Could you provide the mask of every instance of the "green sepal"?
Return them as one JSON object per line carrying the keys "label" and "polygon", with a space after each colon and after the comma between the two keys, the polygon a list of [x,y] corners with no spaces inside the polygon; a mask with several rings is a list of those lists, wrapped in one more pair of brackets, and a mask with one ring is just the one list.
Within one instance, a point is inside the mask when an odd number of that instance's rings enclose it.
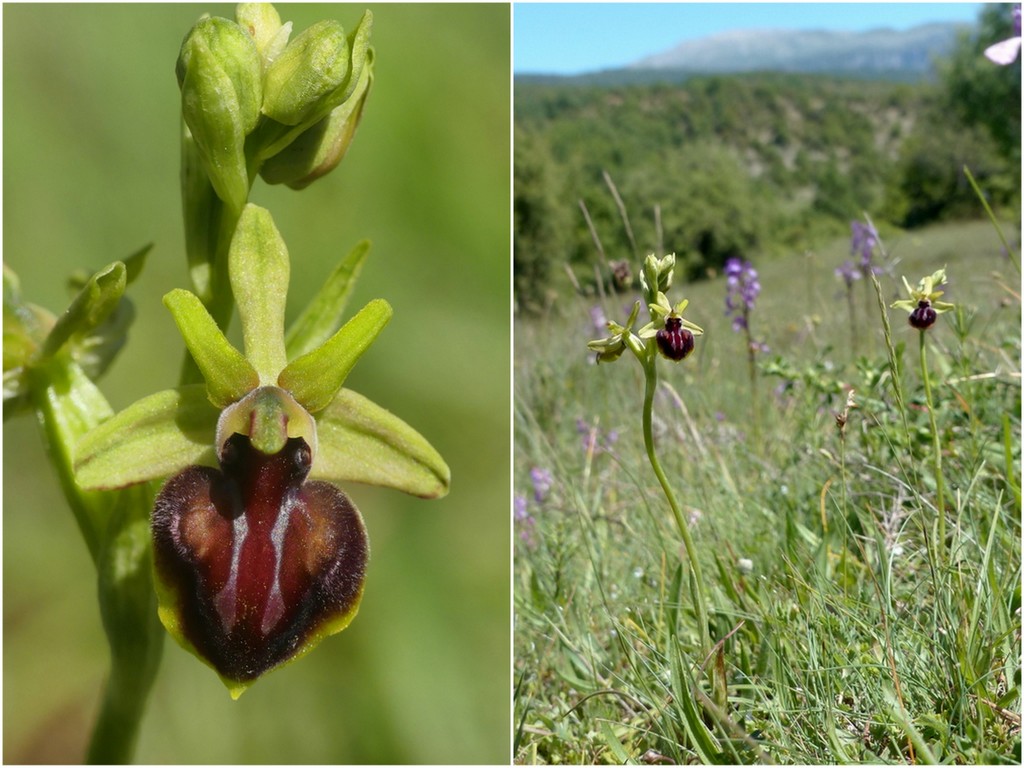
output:
{"label": "green sepal", "polygon": [[444,496],[449,490],[450,470],[441,456],[422,435],[393,414],[352,390],[342,389],[327,408],[317,416],[318,435],[320,450],[314,459],[310,477],[335,482],[351,481],[392,488],[420,497],[433,498]]}
{"label": "green sepal", "polygon": [[191,465],[198,464],[216,466],[217,462],[213,447],[217,412],[207,399],[205,385],[197,384],[159,392],[142,399],[92,429],[76,444],[74,459],[75,476],[81,489],[113,489],[170,476]]}
{"label": "green sepal", "polygon": [[246,200],[250,186],[244,150],[245,137],[254,129],[259,118],[262,99],[262,63],[254,41],[235,21],[210,16],[197,22],[183,43],[176,69],[182,97],[182,115],[194,138],[208,176],[219,197],[235,211],[240,211]]}
{"label": "green sepal", "polygon": [[127,271],[123,262],[114,262],[96,273],[89,279],[68,308],[59,318],[47,337],[39,354],[39,360],[44,360],[54,356],[70,341],[84,337],[105,321],[118,305],[127,284]]}
{"label": "green sepal", "polygon": [[248,203],[242,213],[232,240],[228,256],[230,281],[241,319],[246,356],[255,368],[264,384],[274,383],[287,362],[284,340],[285,305],[289,275],[289,259],[286,246],[268,210]]}
{"label": "green sepal", "polygon": [[325,112],[325,99],[345,82],[350,68],[349,44],[341,24],[332,20],[324,20],[316,23],[295,37],[267,70],[264,92],[263,113],[281,124],[292,126],[303,124],[312,117]]}
{"label": "green sepal", "polygon": [[370,249],[370,241],[364,240],[356,245],[336,267],[313,299],[288,329],[285,338],[287,358],[294,359],[314,349],[326,341],[339,327],[353,289]]}
{"label": "green sepal", "polygon": [[245,357],[231,345],[199,299],[194,294],[182,289],[175,289],[164,296],[163,302],[171,312],[191,355],[205,380],[210,402],[222,408],[240,399],[260,384],[257,372]]}
{"label": "green sepal", "polygon": [[358,359],[373,342],[392,316],[392,307],[384,299],[376,299],[371,301],[320,347],[290,362],[278,377],[278,384],[290,392],[301,405],[313,414],[325,409],[341,388],[348,374]]}

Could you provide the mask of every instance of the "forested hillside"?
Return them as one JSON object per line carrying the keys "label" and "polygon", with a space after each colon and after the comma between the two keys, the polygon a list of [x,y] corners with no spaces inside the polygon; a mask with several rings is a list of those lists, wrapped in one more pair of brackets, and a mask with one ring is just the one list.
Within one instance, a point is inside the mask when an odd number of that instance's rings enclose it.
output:
{"label": "forested hillside", "polygon": [[[594,266],[609,259],[634,258],[647,252],[675,252],[693,279],[734,255],[769,257],[776,253],[811,250],[824,238],[845,230],[865,210],[877,221],[910,228],[938,220],[980,215],[977,200],[961,172],[968,165],[994,205],[1018,211],[1020,199],[1020,65],[999,69],[979,56],[985,40],[1001,33],[1001,17],[994,10],[975,37],[964,37],[937,84],[863,82],[819,76],[764,73],[698,77],[675,83],[610,86],[517,82],[515,90],[515,272],[518,307],[525,310],[542,304],[551,279],[566,280],[561,264],[570,264],[580,281],[594,281]],[[631,226],[635,247],[622,220],[609,180],[617,189]],[[967,95],[985,87],[988,107],[970,103]],[[603,245],[606,259],[597,250],[583,207]],[[1006,100],[1006,111],[992,115],[994,99]]]}

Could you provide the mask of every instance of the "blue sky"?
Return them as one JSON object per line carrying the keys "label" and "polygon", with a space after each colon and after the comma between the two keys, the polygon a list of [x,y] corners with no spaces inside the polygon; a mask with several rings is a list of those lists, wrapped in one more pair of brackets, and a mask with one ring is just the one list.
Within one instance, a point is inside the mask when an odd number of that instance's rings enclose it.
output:
{"label": "blue sky", "polygon": [[901,29],[936,21],[975,22],[983,7],[981,3],[582,3],[515,2],[514,7],[514,72],[522,73],[575,74],[626,65],[647,55],[663,51],[683,40],[699,38],[733,29],[775,28],[796,29],[865,30],[882,27]]}

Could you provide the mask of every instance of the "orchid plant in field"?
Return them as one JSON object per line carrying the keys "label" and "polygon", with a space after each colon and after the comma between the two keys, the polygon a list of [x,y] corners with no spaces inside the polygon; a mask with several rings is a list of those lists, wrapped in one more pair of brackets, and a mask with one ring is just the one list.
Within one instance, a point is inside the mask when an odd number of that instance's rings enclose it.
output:
{"label": "orchid plant in field", "polygon": [[[338,483],[356,482],[388,487],[428,499],[448,490],[449,468],[427,440],[402,420],[344,385],[347,375],[388,323],[393,308],[376,298],[343,324],[345,304],[370,246],[361,242],[338,266],[303,313],[285,329],[285,307],[291,259],[270,212],[247,202],[255,179],[300,190],[337,166],[351,143],[374,77],[369,11],[349,34],[335,21],[321,21],[294,37],[271,5],[241,4],[234,20],[204,16],[187,34],[176,66],[182,109],[182,188],[188,261],[193,290],[173,289],[163,298],[189,350],[179,384],[146,397],[115,414],[95,384],[125,341],[134,311],[123,293],[142,268],[147,249],[77,281],[78,295],[58,317],[24,299],[16,274],[4,268],[4,418],[34,410],[45,436],[50,457],[98,572],[100,606],[113,664],[88,755],[93,762],[124,762],[131,758],[138,727],[161,656],[163,629],[217,673],[235,699],[262,675],[310,652],[322,639],[345,628],[356,614],[363,591],[369,545],[360,513]],[[224,333],[235,306],[241,319],[244,352],[231,345]]]}
{"label": "orchid plant in field", "polygon": [[[657,383],[657,363],[659,356],[677,363],[690,356],[695,346],[695,337],[702,335],[703,329],[681,316],[690,302],[684,299],[673,305],[665,294],[671,287],[675,265],[674,253],[658,259],[654,254],[647,256],[640,273],[643,295],[651,320],[634,332],[642,301],[636,301],[625,324],[607,321],[610,336],[588,342],[588,347],[597,353],[597,362],[615,362],[628,350],[641,365],[645,376],[645,392],[642,415],[643,434],[648,459],[666,497],[685,548],[687,565],[690,575],[691,597],[695,606],[700,635],[700,646],[705,658],[711,653],[712,645],[709,633],[704,581],[689,526],[656,453],[653,436],[653,404]],[[717,681],[716,696],[724,704],[724,681]]]}
{"label": "orchid plant in field", "polygon": [[933,326],[939,314],[955,309],[955,305],[939,300],[945,292],[938,289],[947,283],[945,267],[921,279],[914,289],[903,276],[903,283],[910,298],[895,301],[891,306],[909,312],[908,321],[911,326],[919,331],[919,356],[922,380],[924,385],[933,441],[933,457],[936,480],[936,503],[938,514],[938,539],[940,551],[943,551],[945,539],[945,508],[941,445],[935,414],[935,409],[926,357],[925,331]]}

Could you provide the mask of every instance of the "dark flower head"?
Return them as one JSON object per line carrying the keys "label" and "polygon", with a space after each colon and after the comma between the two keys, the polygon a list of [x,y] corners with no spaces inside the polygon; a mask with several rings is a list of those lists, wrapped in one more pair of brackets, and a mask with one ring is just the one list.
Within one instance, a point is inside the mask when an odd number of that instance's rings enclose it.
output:
{"label": "dark flower head", "polygon": [[665,357],[674,361],[680,361],[689,355],[694,350],[694,336],[690,331],[682,326],[682,318],[670,316],[665,319],[665,327],[657,332],[656,340],[660,353]]}
{"label": "dark flower head", "polygon": [[945,270],[941,269],[921,280],[916,289],[911,287],[904,276],[903,281],[910,298],[894,302],[891,306],[895,308],[900,308],[909,312],[909,321],[911,326],[922,331],[933,325],[937,315],[954,308],[953,304],[939,300],[944,293],[939,287],[945,285],[947,281]]}
{"label": "dark flower head", "polygon": [[937,317],[937,313],[928,300],[920,300],[917,307],[909,314],[909,322],[912,327],[923,330],[933,325]]}

